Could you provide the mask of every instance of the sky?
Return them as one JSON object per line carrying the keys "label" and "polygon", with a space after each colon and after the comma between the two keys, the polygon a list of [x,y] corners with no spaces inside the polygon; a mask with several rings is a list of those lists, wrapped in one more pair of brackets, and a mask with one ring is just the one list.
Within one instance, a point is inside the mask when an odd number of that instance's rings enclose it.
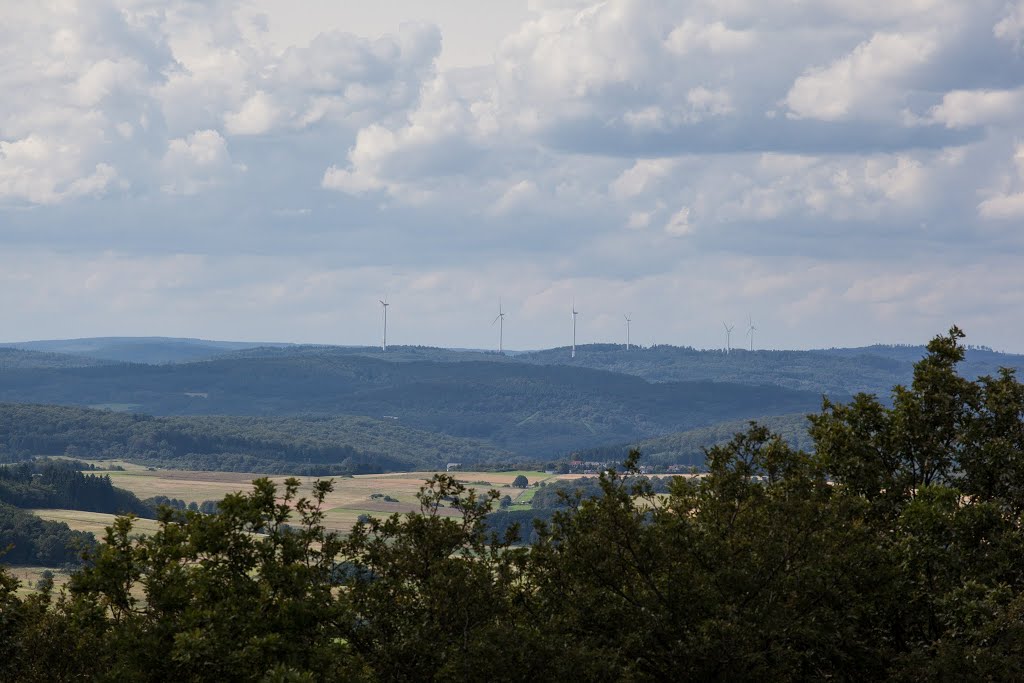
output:
{"label": "sky", "polygon": [[480,348],[497,347],[499,300],[507,349],[543,348],[570,344],[575,301],[579,342],[624,341],[628,313],[634,343],[722,347],[728,322],[734,346],[747,345],[751,319],[758,348],[806,348],[923,342],[957,323],[973,343],[1024,352],[1024,0],[501,0],[376,0],[371,3],[309,0],[47,0],[0,5],[0,341],[113,335],[167,336],[361,345],[380,343],[382,298],[388,299],[388,343]]}

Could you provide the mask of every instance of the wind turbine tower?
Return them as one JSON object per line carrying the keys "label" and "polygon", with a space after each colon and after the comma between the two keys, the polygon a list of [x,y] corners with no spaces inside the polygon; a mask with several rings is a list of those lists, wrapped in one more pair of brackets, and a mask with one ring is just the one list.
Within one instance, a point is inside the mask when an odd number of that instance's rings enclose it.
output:
{"label": "wind turbine tower", "polygon": [[499,312],[495,319],[492,322],[492,327],[495,322],[499,323],[499,348],[498,350],[499,354],[503,354],[503,321],[506,314],[503,313],[500,298],[499,301]]}
{"label": "wind turbine tower", "polygon": [[630,314],[624,315],[626,323],[626,330],[627,334],[626,339],[626,351],[630,350],[630,325],[631,321]]}
{"label": "wind turbine tower", "polygon": [[577,320],[578,312],[575,308],[574,299],[573,301],[572,308],[573,330],[572,348],[571,353],[571,358],[575,358],[576,352],[576,324]]}
{"label": "wind turbine tower", "polygon": [[750,338],[750,351],[752,352],[754,348],[754,333],[757,328],[753,324],[752,317],[748,316],[749,321],[749,325],[748,329],[747,334]]}
{"label": "wind turbine tower", "polygon": [[387,308],[390,304],[384,299],[378,300],[382,307],[383,317],[383,328],[382,347],[382,351],[386,352],[387,348]]}
{"label": "wind turbine tower", "polygon": [[724,321],[723,323],[727,337],[726,353],[729,354],[731,350],[731,333],[734,328],[734,325],[727,325]]}

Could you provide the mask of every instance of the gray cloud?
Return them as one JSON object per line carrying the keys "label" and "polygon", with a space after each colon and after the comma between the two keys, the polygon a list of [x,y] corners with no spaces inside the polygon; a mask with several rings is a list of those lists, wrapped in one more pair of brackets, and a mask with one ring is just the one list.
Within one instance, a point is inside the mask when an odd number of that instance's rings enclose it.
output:
{"label": "gray cloud", "polygon": [[[0,11],[0,89],[0,226],[5,294],[12,338],[113,333],[156,333],[358,343],[373,341],[377,298],[385,290],[395,298],[396,336],[411,342],[471,346],[491,343],[484,314],[501,295],[508,305],[512,347],[560,343],[566,303],[574,296],[587,308],[586,335],[615,339],[624,308],[659,341],[712,345],[722,316],[743,317],[751,308],[764,318],[765,339],[779,346],[920,339],[955,321],[977,328],[973,341],[1013,345],[1024,327],[998,315],[1019,305],[1019,222],[1024,216],[1024,5],[994,0],[841,1],[837,0],[531,2],[532,19],[508,28],[492,63],[472,69],[438,71],[445,26],[397,23],[387,35],[355,36],[343,26],[316,26],[305,45],[279,44],[273,12],[257,1],[109,0],[40,7],[7,3]],[[681,311],[678,318],[658,314],[665,300]]]}

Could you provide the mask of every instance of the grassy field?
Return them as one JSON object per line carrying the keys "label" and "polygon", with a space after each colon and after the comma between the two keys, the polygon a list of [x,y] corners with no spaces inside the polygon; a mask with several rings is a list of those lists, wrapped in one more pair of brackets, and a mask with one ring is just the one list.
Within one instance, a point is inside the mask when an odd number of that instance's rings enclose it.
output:
{"label": "grassy field", "polygon": [[[410,472],[333,478],[335,489],[326,500],[326,527],[346,533],[361,515],[381,516],[418,510],[417,491],[435,472]],[[229,493],[249,490],[252,480],[262,475],[246,473],[172,470],[156,470],[124,462],[96,461],[95,466],[106,467],[115,464],[125,467],[124,471],[105,472],[116,486],[129,490],[144,499],[159,495],[197,503],[209,500],[219,500]],[[502,496],[509,495],[520,504],[528,503],[536,490],[512,488],[511,484],[519,474],[526,476],[532,485],[543,481],[550,482],[561,479],[574,479],[576,475],[553,475],[532,471],[494,472],[459,472],[450,473],[468,486],[482,492],[496,488]],[[36,510],[40,517],[65,522],[73,529],[91,531],[99,537],[113,520],[113,515],[65,510]],[[316,477],[297,477],[301,483],[300,493],[308,495]],[[153,530],[156,524],[150,520],[138,520],[136,527],[144,533]],[[286,476],[273,476],[272,480],[282,487]],[[388,496],[398,502],[385,502],[381,496]]]}
{"label": "grassy field", "polygon": [[43,572],[48,570],[53,573],[54,587],[54,591],[57,592],[67,583],[70,578],[69,574],[55,568],[27,566],[6,566],[7,571],[21,582],[16,594],[21,597],[26,597],[35,592],[37,582],[41,579]]}
{"label": "grassy field", "polygon": [[[334,478],[335,489],[325,501],[325,527],[345,533],[352,527],[362,514],[379,517],[418,510],[417,492],[435,472],[410,472]],[[250,490],[252,480],[262,476],[257,474],[226,472],[158,470],[122,461],[96,461],[95,466],[105,468],[115,464],[123,467],[124,471],[104,471],[116,486],[129,490],[143,499],[159,495],[200,503],[206,500],[219,500],[229,493]],[[527,509],[539,483],[578,479],[580,475],[552,475],[541,472],[522,471],[506,472],[482,472],[460,471],[450,473],[467,486],[481,492],[496,488],[501,496],[508,495],[516,502],[510,509]],[[37,509],[31,511],[43,519],[66,523],[71,529],[90,532],[100,539],[115,519],[115,515],[72,510]],[[11,570],[22,582],[19,594],[31,594],[45,567],[16,567]],[[136,519],[135,528],[139,534],[153,533],[158,527],[156,520]],[[301,483],[300,493],[309,495],[315,477],[297,477]],[[518,475],[526,476],[531,485],[528,489],[511,488],[511,484]],[[51,568],[55,575],[55,585],[58,590],[68,579],[68,575]],[[276,476],[272,478],[280,487],[287,476]],[[442,514],[458,514],[453,510],[441,509]],[[397,502],[385,501],[382,496],[387,496]]]}
{"label": "grassy field", "polygon": [[[112,525],[116,515],[102,513],[73,510],[51,509],[36,509],[30,511],[45,520],[66,523],[71,529],[75,530],[91,532],[99,539],[103,537],[106,527]],[[134,526],[135,531],[145,534],[157,531],[158,525],[155,520],[146,519],[136,519]]]}

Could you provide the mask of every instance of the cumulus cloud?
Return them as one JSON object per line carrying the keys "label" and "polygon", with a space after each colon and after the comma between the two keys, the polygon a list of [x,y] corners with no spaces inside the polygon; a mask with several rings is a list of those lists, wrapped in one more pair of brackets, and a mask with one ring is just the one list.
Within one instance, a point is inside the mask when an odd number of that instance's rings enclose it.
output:
{"label": "cumulus cloud", "polygon": [[6,64],[0,78],[6,101],[0,112],[0,179],[0,200],[53,204],[123,189],[139,197],[158,190],[190,195],[220,185],[212,176],[186,178],[185,165],[211,167],[198,146],[216,144],[222,152],[226,137],[252,138],[331,125],[343,145],[360,125],[398,115],[417,101],[423,81],[432,75],[441,40],[436,27],[416,25],[397,27],[395,33],[371,39],[338,32],[322,33],[309,44],[274,52],[266,29],[247,2],[224,0],[209,3],[171,2],[160,7],[135,0],[101,0],[95,3],[67,2],[26,8],[6,5],[0,12],[0,58]]}
{"label": "cumulus cloud", "polygon": [[824,67],[812,67],[797,79],[787,94],[785,100],[790,116],[831,121],[841,120],[856,115],[890,114],[889,108],[903,104],[916,71],[927,64],[938,48],[938,37],[928,32],[913,34],[896,34],[879,32],[858,46],[850,53]]}
{"label": "cumulus cloud", "polygon": [[256,92],[244,102],[239,110],[226,113],[224,117],[225,129],[229,134],[238,135],[261,135],[272,129],[281,116],[280,110],[271,96],[262,90]]}
{"label": "cumulus cloud", "polygon": [[757,36],[750,30],[737,30],[730,28],[721,21],[703,24],[687,19],[673,29],[666,40],[666,46],[672,53],[682,56],[697,50],[705,50],[712,53],[731,53],[745,51],[754,45]]}
{"label": "cumulus cloud", "polygon": [[613,197],[620,199],[628,199],[642,194],[651,187],[653,183],[669,174],[677,164],[673,159],[641,159],[619,175],[611,184],[609,189]]}
{"label": "cumulus cloud", "polygon": [[1004,177],[1002,182],[1003,188],[992,192],[990,197],[981,202],[978,207],[979,214],[984,218],[1000,220],[1024,218],[1024,144],[1017,144],[1013,160],[1015,167],[1015,172],[1007,173]]}
{"label": "cumulus cloud", "polygon": [[161,163],[162,170],[165,176],[164,191],[169,193],[190,195],[215,186],[224,181],[226,175],[234,171],[245,171],[244,166],[232,164],[225,140],[216,130],[204,130],[195,132],[186,137],[171,140]]}
{"label": "cumulus cloud", "polygon": [[33,135],[11,142],[0,141],[0,200],[18,200],[34,204],[51,204],[84,196],[102,194],[118,176],[116,170],[108,164],[98,163],[91,169],[83,168],[81,163],[75,158],[79,150],[67,144]]}
{"label": "cumulus cloud", "polygon": [[993,33],[996,37],[1009,42],[1017,47],[1024,47],[1024,2],[1019,0],[1015,5],[1012,4],[1007,7],[1007,13],[993,26]]}
{"label": "cumulus cloud", "polygon": [[[961,268],[1004,290],[1021,285],[1014,259],[1020,238],[1004,224],[1024,217],[1024,69],[1024,4],[1002,0],[815,0],[604,0],[531,0],[531,15],[494,46],[494,62],[474,69],[437,70],[445,27],[399,23],[379,35],[354,35],[344,26],[317,26],[303,45],[283,44],[274,32],[275,18],[259,0],[101,0],[85,2],[7,3],[0,8],[0,89],[0,218],[4,251],[51,262],[53,243],[100,255],[116,244],[117,257],[93,257],[95,263],[186,268],[189,277],[256,310],[264,299],[297,330],[324,331],[335,306],[406,289],[420,311],[430,309],[430,294],[492,301],[503,294],[481,283],[502,272],[532,325],[552,325],[572,295],[632,310],[629,298],[671,294],[719,327],[712,308],[760,306],[797,330],[817,315],[852,334],[871,323],[913,318],[911,342],[951,321],[919,312],[924,306],[984,326],[986,302],[942,284],[938,304],[927,289],[940,274]],[[155,283],[149,304],[180,291],[166,281]],[[320,286],[346,292],[335,305],[315,294]],[[200,260],[161,261],[168,253],[203,254]],[[679,325],[659,339],[687,342]],[[224,266],[242,244],[249,259]],[[457,328],[457,308],[436,313]],[[208,309],[203,320],[216,321],[227,309]],[[558,341],[524,336],[523,345]],[[91,292],[113,289],[100,277]],[[967,253],[992,263],[965,263]]]}
{"label": "cumulus cloud", "polygon": [[932,120],[951,128],[962,128],[1011,122],[1024,111],[1024,88],[1014,90],[958,90],[947,92],[943,97],[942,102],[930,109],[930,116]]}
{"label": "cumulus cloud", "polygon": [[667,234],[676,237],[680,237],[688,235],[694,231],[694,227],[690,221],[690,217],[691,211],[689,207],[683,207],[672,215],[664,229]]}

